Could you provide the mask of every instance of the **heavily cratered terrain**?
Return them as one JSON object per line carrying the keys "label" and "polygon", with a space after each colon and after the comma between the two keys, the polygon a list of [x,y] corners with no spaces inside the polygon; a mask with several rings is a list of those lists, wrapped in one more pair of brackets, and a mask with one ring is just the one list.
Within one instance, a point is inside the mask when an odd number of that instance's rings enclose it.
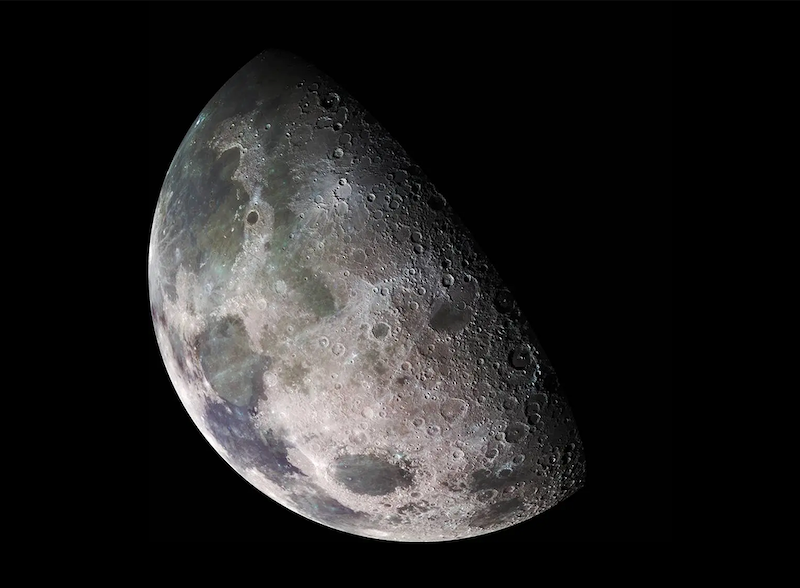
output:
{"label": "heavily cratered terrain", "polygon": [[582,486],[584,465],[581,441],[554,371],[508,289],[443,197],[393,138],[348,93],[309,64],[292,55],[268,51],[253,59],[222,87],[196,119],[179,148],[165,178],[152,227],[149,255],[150,298],[156,334],[169,375],[188,413],[216,451],[250,483],[287,508],[327,526],[364,536],[401,541],[437,541],[481,535],[536,516]]}

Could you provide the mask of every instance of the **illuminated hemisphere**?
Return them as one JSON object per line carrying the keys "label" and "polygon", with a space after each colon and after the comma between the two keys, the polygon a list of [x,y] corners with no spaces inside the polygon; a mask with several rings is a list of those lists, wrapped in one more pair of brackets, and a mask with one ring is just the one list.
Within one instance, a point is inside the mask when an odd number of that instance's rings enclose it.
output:
{"label": "illuminated hemisphere", "polygon": [[154,216],[149,251],[149,289],[156,336],[169,375],[186,410],[213,448],[246,480],[285,507],[319,523],[362,536],[401,541],[441,541],[484,534],[533,517],[575,492],[585,479],[582,443],[555,373],[509,291],[445,200],[387,131],[343,89],[298,56],[267,51],[250,61],[216,93],[186,134],[167,173]]}

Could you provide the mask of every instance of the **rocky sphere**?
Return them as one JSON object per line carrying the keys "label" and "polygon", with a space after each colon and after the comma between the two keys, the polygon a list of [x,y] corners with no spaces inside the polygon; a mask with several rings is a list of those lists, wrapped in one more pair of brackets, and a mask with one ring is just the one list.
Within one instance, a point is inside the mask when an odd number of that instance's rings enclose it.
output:
{"label": "rocky sphere", "polygon": [[153,220],[148,265],[152,318],[167,371],[184,406],[209,443],[240,475],[276,502],[316,522],[361,536],[400,541],[442,541],[475,536],[504,528],[543,512],[581,488],[585,470],[581,440],[554,370],[501,278],[449,206],[391,135],[336,83],[297,56],[269,50],[250,61],[217,92],[187,132],[166,175]]}

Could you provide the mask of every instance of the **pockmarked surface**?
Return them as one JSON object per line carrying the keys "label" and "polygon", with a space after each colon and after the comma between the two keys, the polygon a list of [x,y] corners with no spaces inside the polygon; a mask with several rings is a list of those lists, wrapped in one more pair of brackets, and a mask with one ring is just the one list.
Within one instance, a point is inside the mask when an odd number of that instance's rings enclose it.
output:
{"label": "pockmarked surface", "polygon": [[442,196],[390,134],[335,82],[297,56],[270,50],[251,60],[217,92],[189,129],[167,172],[154,216],[148,257],[149,289],[156,337],[169,375],[185,408],[212,447],[245,479],[281,505],[322,524],[361,536],[400,541],[443,541],[485,534],[533,517],[574,493],[583,485],[585,467],[581,440],[554,370],[501,278]]}

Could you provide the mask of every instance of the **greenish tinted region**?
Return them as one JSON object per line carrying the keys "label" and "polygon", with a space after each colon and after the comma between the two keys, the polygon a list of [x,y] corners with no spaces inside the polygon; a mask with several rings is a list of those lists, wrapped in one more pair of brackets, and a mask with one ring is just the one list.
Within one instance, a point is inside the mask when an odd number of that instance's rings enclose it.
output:
{"label": "greenish tinted region", "polygon": [[292,233],[297,231],[299,219],[289,206],[294,192],[291,167],[281,162],[276,162],[269,170],[267,176],[269,188],[263,191],[262,196],[273,208],[273,227],[272,248],[273,254],[280,259],[280,278],[303,296],[305,302],[318,317],[330,316],[336,312],[335,299],[324,280],[309,269],[303,266],[300,257],[286,253]]}
{"label": "greenish tinted region", "polygon": [[273,246],[279,250],[283,250],[289,242],[289,237],[297,222],[297,215],[289,208],[293,192],[290,188],[292,171],[290,167],[282,162],[277,162],[266,174],[268,186],[263,191],[261,197],[273,208]]}
{"label": "greenish tinted region", "polygon": [[231,177],[239,165],[239,149],[231,149],[224,152],[216,162],[211,172],[208,184],[205,188],[208,193],[208,201],[210,206],[202,228],[196,234],[196,244],[200,255],[199,264],[208,265],[210,270],[219,273],[222,279],[227,274],[242,246],[244,233],[244,223],[236,217],[236,212],[242,201],[246,201],[246,195],[238,182],[234,181]]}
{"label": "greenish tinted region", "polygon": [[332,315],[336,310],[335,299],[323,279],[306,268],[300,268],[290,274],[291,285],[301,293],[305,302],[314,313],[320,318]]}
{"label": "greenish tinted region", "polygon": [[248,336],[242,320],[237,317],[225,317],[211,323],[198,339],[197,346],[202,367],[206,378],[219,396],[237,406],[246,406],[254,396],[263,391],[262,377],[265,367],[264,358],[250,350]]}

